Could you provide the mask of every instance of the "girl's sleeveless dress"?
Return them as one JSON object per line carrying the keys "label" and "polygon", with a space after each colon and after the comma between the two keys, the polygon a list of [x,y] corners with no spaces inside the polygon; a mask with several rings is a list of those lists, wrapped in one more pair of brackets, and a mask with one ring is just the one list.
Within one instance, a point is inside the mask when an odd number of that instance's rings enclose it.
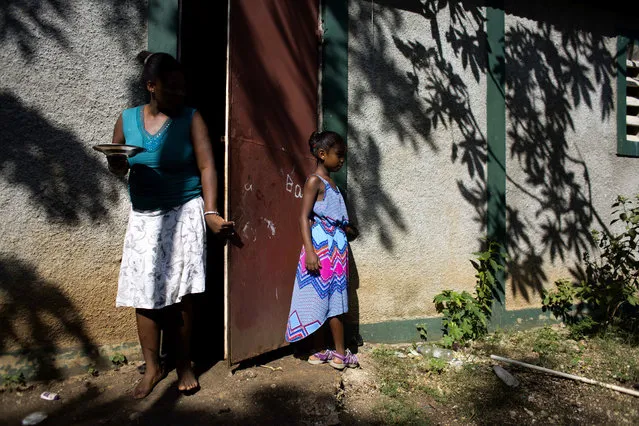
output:
{"label": "girl's sleeveless dress", "polygon": [[323,182],[325,186],[325,193],[323,201],[316,201],[313,207],[313,224],[311,228],[312,241],[315,251],[319,258],[321,268],[319,274],[310,274],[306,268],[306,252],[303,246],[297,269],[291,305],[285,337],[288,342],[294,342],[306,337],[318,329],[327,319],[348,312],[347,284],[348,280],[348,245],[344,228],[348,223],[348,215],[343,198],[339,190],[334,188],[322,177],[318,176]]}

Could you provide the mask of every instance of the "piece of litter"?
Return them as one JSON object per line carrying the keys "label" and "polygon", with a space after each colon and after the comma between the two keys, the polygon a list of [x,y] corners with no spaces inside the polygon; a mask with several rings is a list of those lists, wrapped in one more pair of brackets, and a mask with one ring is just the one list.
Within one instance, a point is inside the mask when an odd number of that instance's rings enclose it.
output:
{"label": "piece of litter", "polygon": [[453,358],[452,360],[448,362],[449,364],[450,365],[457,368],[462,366],[463,365],[463,361],[456,358]]}
{"label": "piece of litter", "polygon": [[50,392],[46,392],[45,390],[40,396],[42,399],[52,401],[60,399],[59,395],[56,393]]}
{"label": "piece of litter", "polygon": [[511,374],[500,366],[496,365],[492,367],[495,373],[507,386],[515,388],[515,387],[519,386],[519,381]]}
{"label": "piece of litter", "polygon": [[399,358],[406,358],[407,356],[407,355],[401,352],[397,351],[396,350],[395,355]]}
{"label": "piece of litter", "polygon": [[282,367],[274,367],[266,365],[260,365],[259,367],[267,368],[271,370],[272,371],[283,371]]}
{"label": "piece of litter", "polygon": [[42,412],[34,412],[25,417],[22,421],[22,425],[27,426],[31,425],[35,425],[41,422],[47,418],[48,416],[46,413]]}
{"label": "piece of litter", "polygon": [[413,349],[412,348],[408,354],[408,356],[415,358],[417,357],[421,357],[421,356],[418,352]]}
{"label": "piece of litter", "polygon": [[432,352],[432,356],[435,358],[442,359],[451,360],[453,357],[453,353],[451,350],[440,348],[433,348]]}

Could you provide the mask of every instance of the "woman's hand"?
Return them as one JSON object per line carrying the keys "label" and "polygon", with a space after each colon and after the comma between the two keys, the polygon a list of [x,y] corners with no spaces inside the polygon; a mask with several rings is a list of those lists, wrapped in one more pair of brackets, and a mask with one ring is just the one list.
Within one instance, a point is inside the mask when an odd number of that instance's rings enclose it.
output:
{"label": "woman's hand", "polygon": [[234,234],[234,228],[235,223],[230,221],[226,221],[223,217],[215,214],[207,214],[205,218],[206,223],[209,228],[214,234],[224,237],[228,237]]}
{"label": "woman's hand", "polygon": [[320,272],[321,266],[319,261],[319,257],[317,255],[314,250],[310,251],[306,251],[306,258],[305,262],[306,264],[306,268],[308,272],[313,274],[317,274]]}
{"label": "woman's hand", "polygon": [[125,176],[129,170],[129,166],[128,161],[126,155],[122,154],[113,154],[107,156],[108,167],[111,172],[118,176]]}

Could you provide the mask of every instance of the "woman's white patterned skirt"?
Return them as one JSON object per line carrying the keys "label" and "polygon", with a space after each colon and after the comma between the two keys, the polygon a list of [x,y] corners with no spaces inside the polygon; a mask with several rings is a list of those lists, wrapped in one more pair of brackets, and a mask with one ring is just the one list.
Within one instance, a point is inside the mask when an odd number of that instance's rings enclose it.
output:
{"label": "woman's white patterned skirt", "polygon": [[204,204],[202,197],[198,197],[184,204],[168,210],[148,211],[138,211],[131,209],[124,245],[116,302],[116,306],[122,306],[149,309],[159,309],[180,302],[185,295],[204,292],[205,288],[206,226],[203,211]]}

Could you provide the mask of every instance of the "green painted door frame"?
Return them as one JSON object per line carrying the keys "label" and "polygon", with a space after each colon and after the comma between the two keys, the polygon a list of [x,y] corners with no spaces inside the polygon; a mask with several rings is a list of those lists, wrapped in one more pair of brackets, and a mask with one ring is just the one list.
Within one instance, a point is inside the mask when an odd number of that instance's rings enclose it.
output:
{"label": "green painted door frame", "polygon": [[180,0],[149,0],[148,5],[148,50],[153,53],[162,52],[170,54],[175,57],[179,57],[179,42]]}
{"label": "green painted door frame", "polygon": [[[334,131],[341,135],[347,144],[348,130],[348,24],[349,20],[348,11],[348,2],[343,0],[321,0],[321,12],[323,33],[322,48],[320,95],[321,102],[320,111],[321,129]],[[333,175],[336,184],[347,194],[347,160],[341,170]]]}

